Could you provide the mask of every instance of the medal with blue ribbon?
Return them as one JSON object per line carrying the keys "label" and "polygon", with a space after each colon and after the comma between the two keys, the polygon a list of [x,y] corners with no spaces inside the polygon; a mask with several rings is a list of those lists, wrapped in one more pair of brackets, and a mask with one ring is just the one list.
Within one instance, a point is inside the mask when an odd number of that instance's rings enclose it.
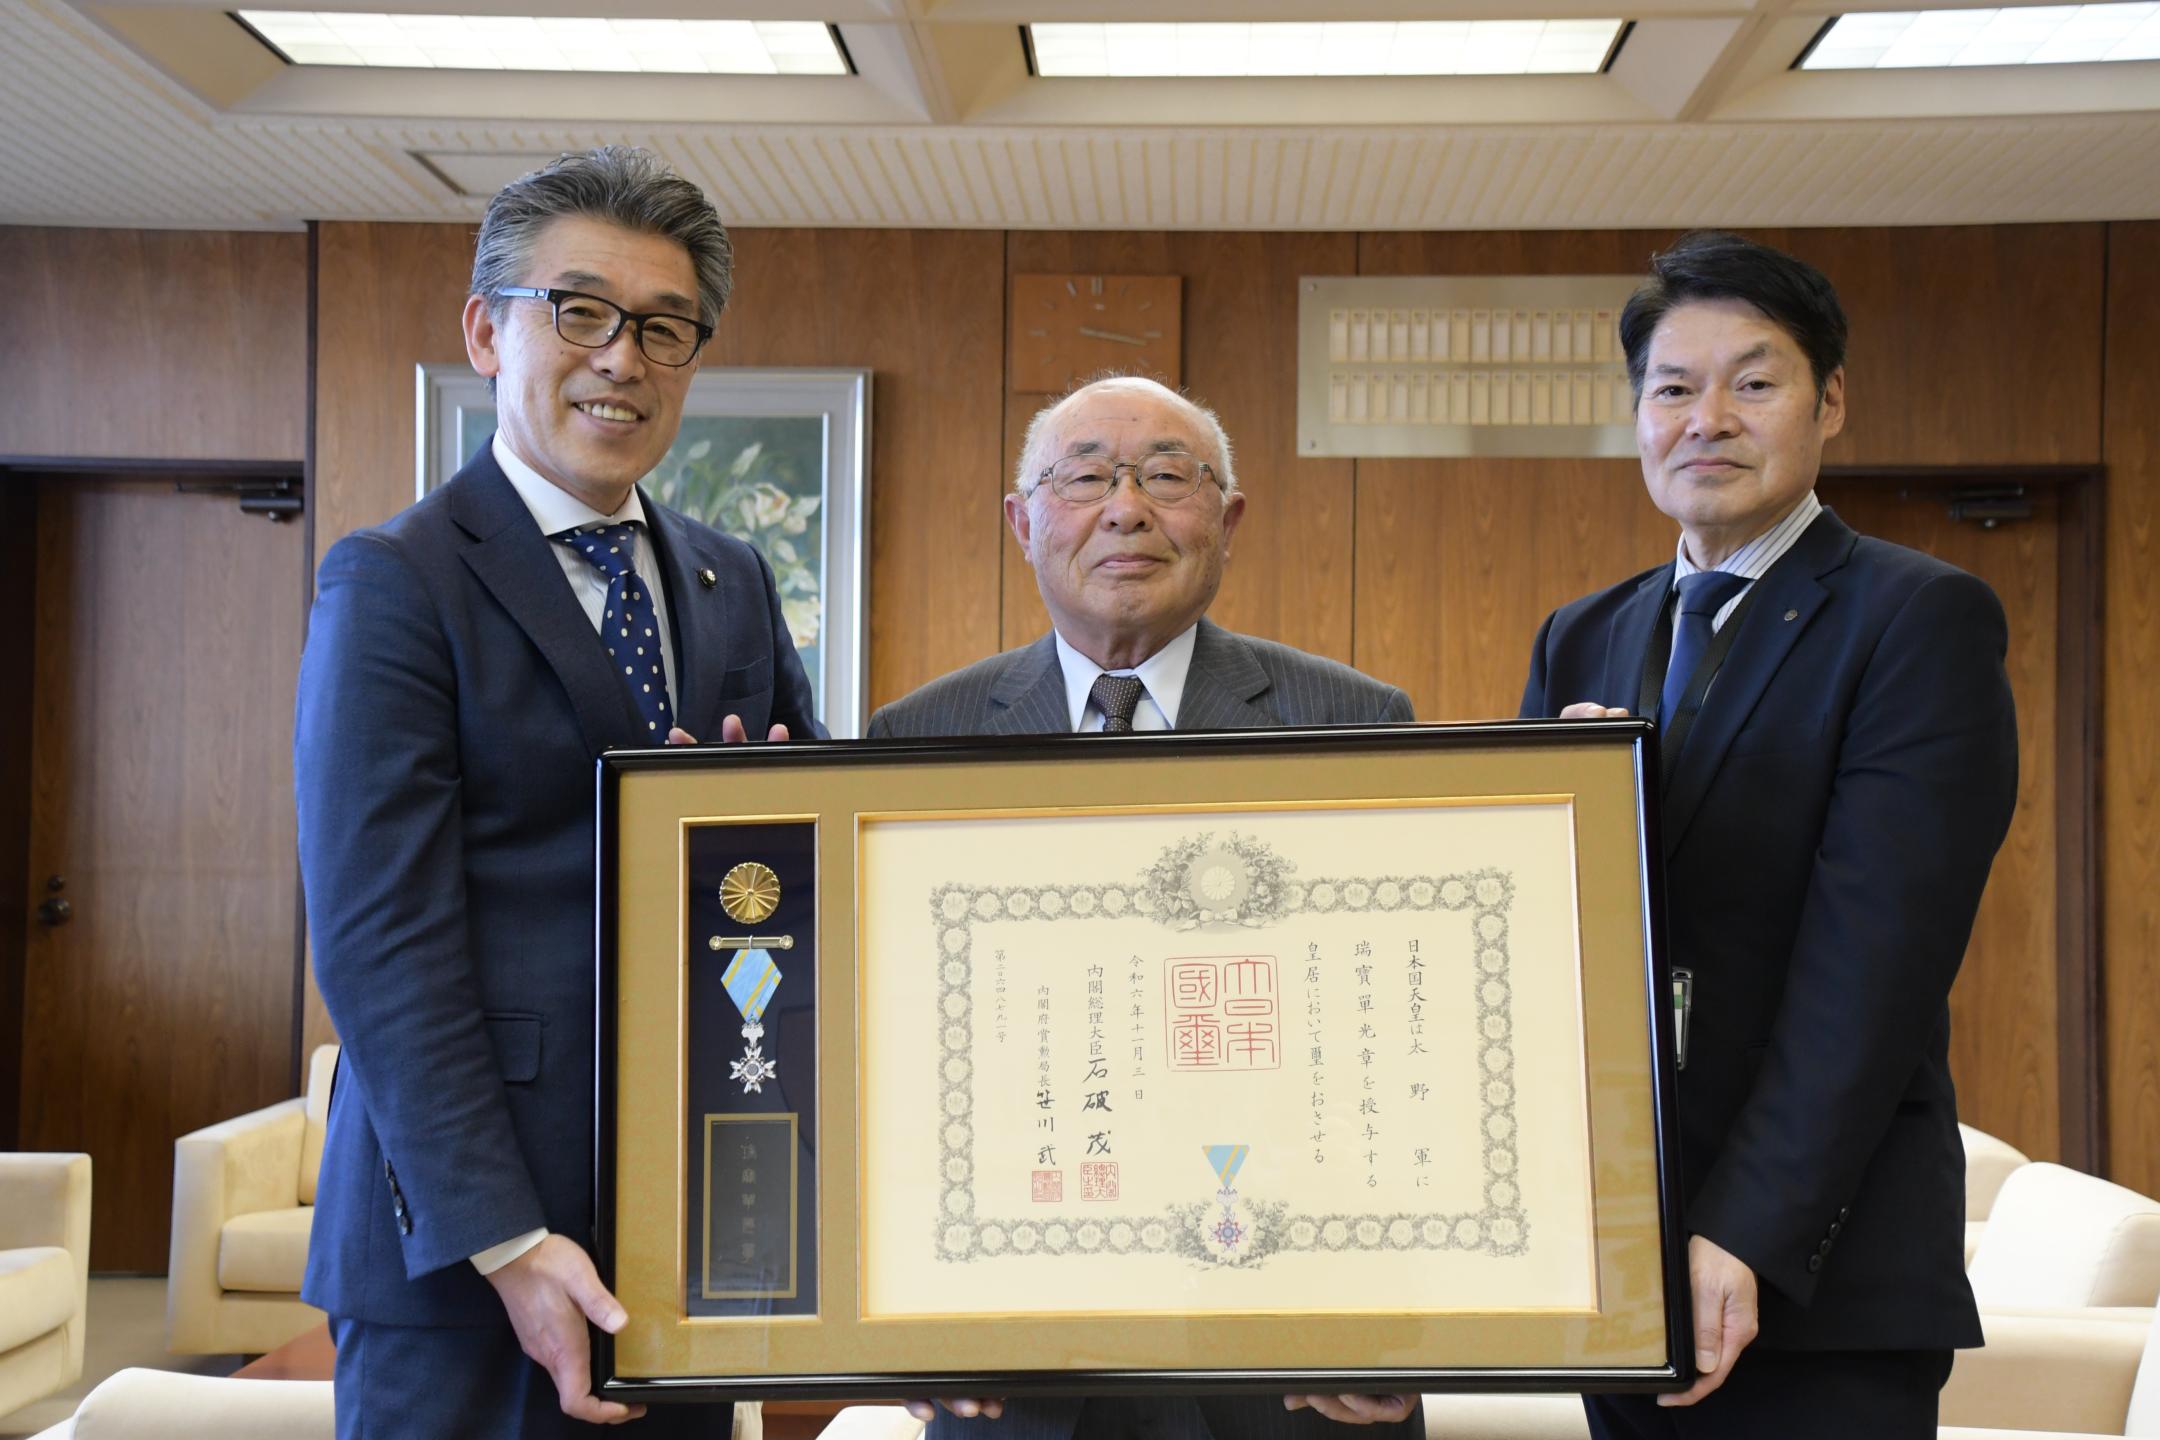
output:
{"label": "medal with blue ribbon", "polygon": [[1251,1250],[1255,1237],[1251,1216],[1241,1213],[1235,1180],[1251,1149],[1245,1144],[1209,1144],[1201,1147],[1210,1169],[1221,1184],[1215,1196],[1220,1208],[1219,1215],[1201,1223],[1202,1245],[1213,1258],[1230,1263],[1240,1263]]}
{"label": "medal with blue ribbon", "polygon": [[[761,1092],[763,1083],[776,1077],[777,1057],[767,1057],[762,1051],[762,1017],[783,976],[767,947],[792,949],[793,936],[712,937],[713,950],[733,949],[737,951],[723,975],[723,986],[744,1020],[741,1033],[747,1045],[743,1056],[732,1063],[730,1079],[741,1083],[745,1094]],[[770,917],[778,906],[781,888],[774,872],[762,863],[746,862],[733,867],[724,878],[720,893],[721,904],[732,920],[752,926]]]}
{"label": "medal with blue ribbon", "polygon": [[730,1079],[742,1082],[744,1093],[760,1092],[763,1081],[776,1077],[776,1060],[763,1055],[761,1045],[764,1029],[760,1019],[782,976],[768,951],[761,949],[744,949],[737,954],[724,973],[723,984],[745,1021],[741,1031],[746,1043],[746,1053],[732,1065]]}

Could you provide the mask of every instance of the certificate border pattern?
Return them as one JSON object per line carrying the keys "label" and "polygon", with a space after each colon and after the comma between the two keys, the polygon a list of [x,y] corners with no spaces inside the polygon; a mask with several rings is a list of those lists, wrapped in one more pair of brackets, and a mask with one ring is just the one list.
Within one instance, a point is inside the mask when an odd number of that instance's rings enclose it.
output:
{"label": "certificate border pattern", "polygon": [[[1379,875],[1292,881],[1293,865],[1274,860],[1263,904],[1240,913],[1203,914],[1207,922],[1254,925],[1296,914],[1349,914],[1403,911],[1470,912],[1474,957],[1471,967],[1479,1069],[1484,1205],[1464,1212],[1290,1214],[1279,1201],[1254,1206],[1262,1233],[1244,1258],[1248,1265],[1272,1252],[1464,1250],[1505,1258],[1527,1253],[1532,1229],[1517,1185],[1517,1146],[1508,918],[1515,890],[1512,873],[1492,867],[1446,875]],[[1094,1217],[982,1218],[975,1213],[973,1098],[973,927],[980,921],[1143,916],[1177,929],[1193,928],[1193,914],[1165,904],[1156,869],[1129,883],[990,886],[950,883],[936,887],[928,898],[938,976],[939,1211],[930,1240],[937,1259],[954,1264],[1029,1253],[1055,1255],[1166,1253],[1221,1259],[1202,1248],[1183,1207],[1157,1217],[1105,1221]],[[1273,861],[1263,846],[1233,834],[1224,849],[1248,860]],[[1207,850],[1210,837],[1201,833],[1165,850],[1165,860]]]}

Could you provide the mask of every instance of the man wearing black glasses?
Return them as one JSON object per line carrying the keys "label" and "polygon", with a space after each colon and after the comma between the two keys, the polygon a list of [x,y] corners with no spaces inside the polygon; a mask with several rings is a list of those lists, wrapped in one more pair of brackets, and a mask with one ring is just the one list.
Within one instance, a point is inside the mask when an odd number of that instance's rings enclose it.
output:
{"label": "man wearing black glasses", "polygon": [[[1088,384],[1038,413],[1028,429],[1005,515],[1035,575],[1054,628],[1035,642],[944,676],[872,715],[870,737],[1236,729],[1412,720],[1406,694],[1347,666],[1270,641],[1231,633],[1204,617],[1218,590],[1247,498],[1237,485],[1230,442],[1213,412],[1151,380],[1123,377]],[[960,1399],[910,1405],[937,1440],[1321,1440],[1347,1424],[1375,1426],[1359,1434],[1422,1436],[1425,1428],[1415,1395]]]}
{"label": "man wearing black glasses", "polygon": [[[300,681],[295,740],[301,854],[317,977],[344,1048],[330,1114],[303,1296],[332,1315],[339,1436],[554,1436],[637,1415],[591,1394],[588,1322],[617,1331],[626,1317],[592,1266],[593,762],[603,749],[714,737],[822,735],[769,571],[752,548],[656,505],[636,487],[674,442],[697,357],[728,297],[732,264],[726,231],[702,193],[643,153],[612,147],[566,158],[497,194],[480,230],[464,324],[470,360],[496,392],[498,431],[447,484],[383,526],[346,537],[324,559]],[[670,1407],[637,1422],[639,1435],[728,1436],[732,1412],[724,1407]]]}

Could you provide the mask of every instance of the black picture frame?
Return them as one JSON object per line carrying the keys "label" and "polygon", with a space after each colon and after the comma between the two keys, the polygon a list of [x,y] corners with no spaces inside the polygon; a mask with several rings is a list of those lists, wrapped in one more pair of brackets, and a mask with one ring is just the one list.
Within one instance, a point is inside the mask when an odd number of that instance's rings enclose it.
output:
{"label": "black picture frame", "polygon": [[[862,1400],[929,1395],[1365,1392],[1651,1392],[1683,1389],[1694,1379],[1675,1098],[1675,1017],[1665,956],[1664,888],[1658,825],[1657,731],[1645,721],[1528,721],[1442,726],[1373,726],[1101,736],[1047,736],[682,747],[611,752],[597,765],[596,914],[595,1259],[603,1279],[632,1309],[633,1323],[681,1323],[683,1315],[646,1316],[618,1261],[626,1216],[617,1163],[625,1047],[619,1030],[624,790],[652,777],[712,777],[722,791],[754,776],[770,787],[837,774],[972,774],[984,766],[1017,770],[1048,765],[1085,777],[1168,757],[1199,762],[1225,757],[1287,764],[1354,763],[1382,756],[1506,753],[1529,759],[1592,754],[1619,761],[1630,789],[1632,903],[1641,923],[1639,983],[1648,1060],[1641,1077],[1649,1113],[1647,1171],[1654,1196],[1657,1254],[1643,1273],[1656,1279],[1662,1360],[1622,1364],[1207,1366],[1090,1368],[945,1366],[906,1369],[845,1364],[721,1373],[664,1373],[626,1362],[625,1338],[594,1331],[595,1392],[612,1400],[700,1402],[764,1399]],[[832,1287],[822,1303],[844,1309],[852,1297]],[[755,801],[747,814],[769,813],[771,806]],[[818,962],[839,967],[838,953]]]}

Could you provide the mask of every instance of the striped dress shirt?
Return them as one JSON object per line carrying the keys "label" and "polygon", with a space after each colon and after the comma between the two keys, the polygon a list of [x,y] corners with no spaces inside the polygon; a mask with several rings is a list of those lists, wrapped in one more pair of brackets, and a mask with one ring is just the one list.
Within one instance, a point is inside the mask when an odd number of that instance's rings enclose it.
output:
{"label": "striped dress shirt", "polygon": [[[1793,546],[1824,508],[1812,489],[1780,521],[1730,555],[1713,569],[1745,577],[1749,582],[1712,617],[1712,633],[1720,629],[1752,589],[1753,582],[1760,579]],[[1703,570],[1688,558],[1684,535],[1676,548],[1674,582]],[[1672,620],[1676,639],[1680,615],[1675,605]]]}

